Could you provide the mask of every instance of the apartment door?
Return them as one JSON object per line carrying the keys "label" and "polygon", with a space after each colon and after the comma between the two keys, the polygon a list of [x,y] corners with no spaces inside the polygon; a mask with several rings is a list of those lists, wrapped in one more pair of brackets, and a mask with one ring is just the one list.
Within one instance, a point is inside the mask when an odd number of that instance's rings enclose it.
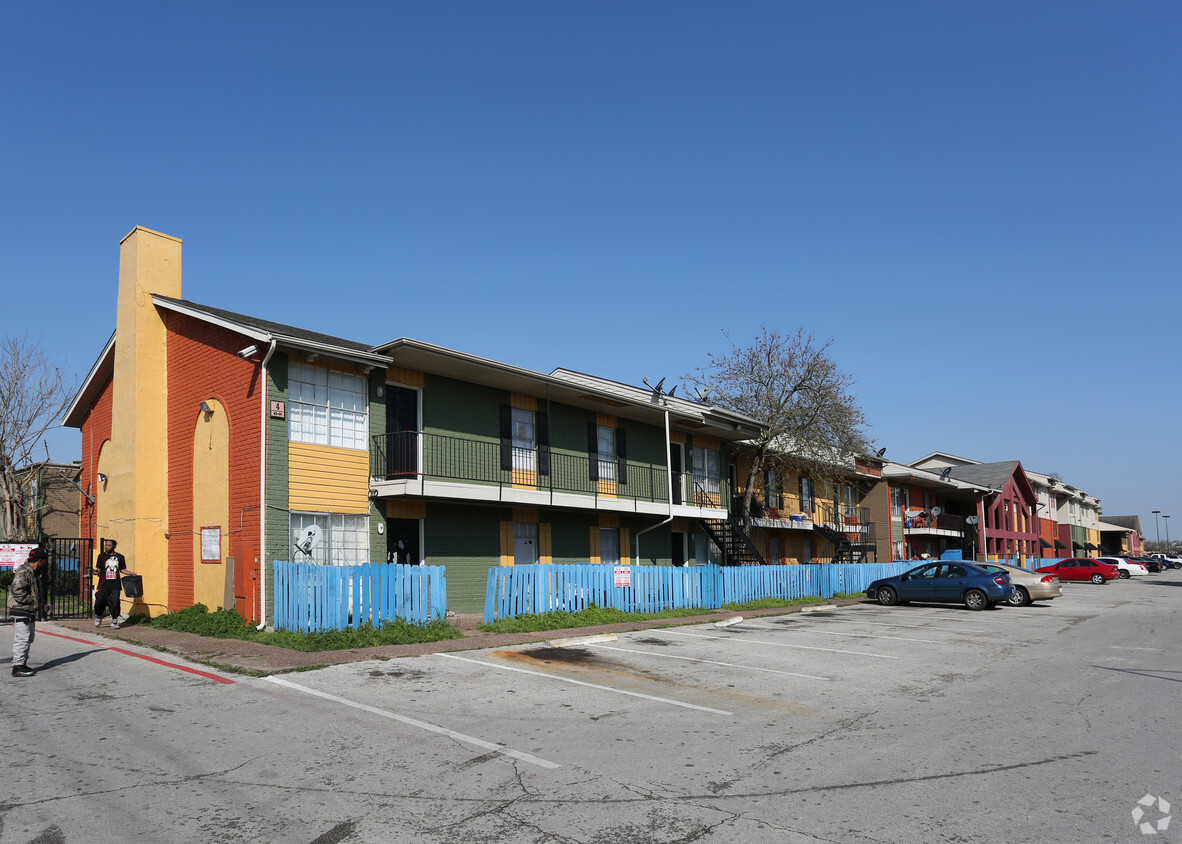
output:
{"label": "apartment door", "polygon": [[416,389],[387,385],[386,416],[387,478],[417,477],[419,468],[419,394]]}
{"label": "apartment door", "polygon": [[387,562],[409,565],[419,565],[422,561],[420,538],[420,521],[416,519],[394,518],[388,518],[386,522],[387,534]]}

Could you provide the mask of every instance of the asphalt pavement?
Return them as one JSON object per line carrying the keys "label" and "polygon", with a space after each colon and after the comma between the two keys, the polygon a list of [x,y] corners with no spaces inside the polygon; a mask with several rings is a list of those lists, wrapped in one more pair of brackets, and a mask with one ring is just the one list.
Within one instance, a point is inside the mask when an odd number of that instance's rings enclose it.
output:
{"label": "asphalt pavement", "polygon": [[180,656],[191,661],[226,670],[261,676],[375,659],[396,659],[433,654],[546,642],[553,639],[711,623],[742,616],[748,618],[785,615],[827,607],[861,603],[865,599],[843,599],[822,605],[814,604],[739,612],[724,610],[708,611],[700,615],[537,632],[494,634],[478,629],[483,620],[481,615],[458,614],[447,619],[464,635],[460,638],[432,642],[325,651],[306,652],[245,640],[212,638],[195,634],[155,628],[133,618],[116,630],[112,630],[107,619],[100,628],[95,628],[92,619],[63,619],[38,624],[47,628],[101,635]]}

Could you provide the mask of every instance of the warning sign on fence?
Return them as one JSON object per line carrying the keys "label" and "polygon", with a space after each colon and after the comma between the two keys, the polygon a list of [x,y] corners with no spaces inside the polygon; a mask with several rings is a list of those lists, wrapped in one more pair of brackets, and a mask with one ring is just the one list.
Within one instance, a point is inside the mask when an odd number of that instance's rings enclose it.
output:
{"label": "warning sign on fence", "polygon": [[614,569],[614,587],[627,588],[631,586],[631,572],[630,567],[624,566],[616,566]]}
{"label": "warning sign on fence", "polygon": [[11,544],[5,543],[0,545],[0,566],[18,566],[26,562],[30,551],[38,546],[32,543],[26,544]]}

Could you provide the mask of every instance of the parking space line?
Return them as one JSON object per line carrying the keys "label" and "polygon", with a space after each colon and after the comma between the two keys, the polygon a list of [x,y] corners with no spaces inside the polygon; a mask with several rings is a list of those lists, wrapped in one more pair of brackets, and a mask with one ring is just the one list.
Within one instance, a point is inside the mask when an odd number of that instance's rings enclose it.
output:
{"label": "parking space line", "polygon": [[448,737],[463,743],[469,744],[526,762],[547,769],[558,769],[560,765],[520,751],[514,750],[502,745],[486,741],[429,723],[316,690],[275,676],[268,676],[261,679],[269,682],[361,710],[411,726]]}
{"label": "parking space line", "polygon": [[911,628],[918,628],[928,630],[936,630],[948,632],[967,633],[986,633],[990,631],[968,628],[952,628],[938,627],[925,624],[912,624],[885,622],[870,621],[858,619],[834,619],[832,620],[826,620],[826,624],[836,621],[866,625]]}
{"label": "parking space line", "polygon": [[[843,633],[824,629],[818,626],[811,629],[803,624],[793,624],[793,628],[797,628],[802,632],[823,635],[881,639],[910,642],[934,644],[946,644],[938,640],[929,640],[916,638],[874,634]],[[772,632],[778,630],[791,629],[786,627],[780,627],[774,628],[751,625],[748,629],[757,629]]]}
{"label": "parking space line", "polygon": [[748,666],[684,656],[629,649],[612,646],[600,645],[591,645],[591,647],[655,657],[691,661],[731,668],[777,674],[781,675],[826,681],[832,680],[830,678],[752,666]]}
{"label": "parking space line", "polygon": [[617,694],[636,697],[662,703],[716,714],[729,716],[735,714],[730,712],[661,697],[623,690],[603,685],[567,678],[561,677],[543,672],[496,664],[478,660],[462,657],[447,653],[439,653],[434,656],[466,662],[485,667],[537,676],[543,678],[601,690]]}
{"label": "parking space line", "polygon": [[1002,620],[998,618],[981,618],[979,614],[974,614],[970,617],[959,617],[950,613],[940,613],[926,612],[914,609],[903,608],[885,609],[878,610],[861,610],[860,612],[872,614],[876,617],[887,617],[904,615],[915,618],[926,618],[939,619],[951,622],[958,622],[992,625],[1006,625],[1016,623],[1011,620]]}
{"label": "parking space line", "polygon": [[796,649],[820,651],[862,656],[874,658],[891,659],[899,659],[897,656],[847,650],[814,646],[807,646],[747,639],[736,636],[711,636],[700,634],[694,634],[671,630],[660,630],[654,629],[647,632],[707,639],[712,639],[739,642],[745,644],[759,644]]}

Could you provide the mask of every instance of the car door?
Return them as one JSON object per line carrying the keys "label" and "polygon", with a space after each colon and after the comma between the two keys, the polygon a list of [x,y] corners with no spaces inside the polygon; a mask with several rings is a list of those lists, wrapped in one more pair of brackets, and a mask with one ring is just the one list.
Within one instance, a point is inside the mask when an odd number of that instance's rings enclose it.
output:
{"label": "car door", "polygon": [[1077,581],[1083,579],[1087,579],[1080,568],[1077,562],[1073,560],[1067,560],[1060,563],[1057,568],[1059,569],[1058,573],[1061,580]]}
{"label": "car door", "polygon": [[939,570],[933,580],[933,596],[935,601],[959,602],[967,588],[968,572],[964,567],[956,564],[945,563],[940,566]]}
{"label": "car door", "polygon": [[934,564],[911,571],[898,582],[900,600],[926,601],[933,600],[934,592],[934,581],[939,565]]}

